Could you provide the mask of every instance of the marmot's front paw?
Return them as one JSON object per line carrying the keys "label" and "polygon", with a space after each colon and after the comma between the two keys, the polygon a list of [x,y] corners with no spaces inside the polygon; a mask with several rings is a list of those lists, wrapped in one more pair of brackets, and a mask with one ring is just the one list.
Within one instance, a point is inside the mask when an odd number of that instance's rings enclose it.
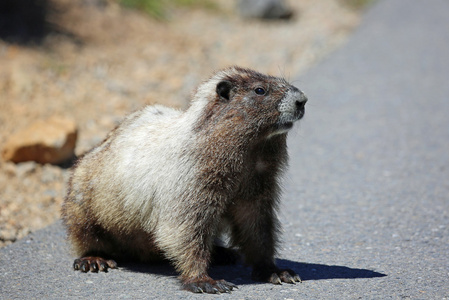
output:
{"label": "marmot's front paw", "polygon": [[90,257],[84,257],[76,259],[75,260],[73,265],[74,269],[75,270],[79,270],[83,272],[89,272],[87,271],[96,272],[100,271],[107,272],[109,268],[113,269],[117,268],[117,263],[113,260],[107,260],[100,257],[88,256]]}
{"label": "marmot's front paw", "polygon": [[254,270],[252,274],[252,279],[256,281],[269,282],[275,284],[282,284],[282,282],[287,283],[296,284],[296,282],[301,282],[301,278],[293,270],[287,269],[276,269],[275,270],[271,269],[266,270]]}
{"label": "marmot's front paw", "polygon": [[209,277],[204,277],[192,280],[187,280],[182,283],[182,289],[190,291],[196,293],[209,293],[213,294],[222,293],[230,293],[233,289],[238,287],[234,284],[223,280],[214,280]]}

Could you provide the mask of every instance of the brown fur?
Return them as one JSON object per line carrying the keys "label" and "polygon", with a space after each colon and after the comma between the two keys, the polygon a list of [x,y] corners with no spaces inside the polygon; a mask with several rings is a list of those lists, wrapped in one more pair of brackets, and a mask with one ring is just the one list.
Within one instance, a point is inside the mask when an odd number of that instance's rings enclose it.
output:
{"label": "brown fur", "polygon": [[[171,261],[180,273],[184,289],[196,292],[228,292],[236,286],[226,281],[215,281],[206,274],[213,254],[227,256],[222,248],[214,248],[213,241],[222,231],[225,223],[229,225],[231,244],[240,250],[247,262],[253,266],[253,279],[275,283],[299,281],[299,277],[291,270],[279,270],[273,261],[278,241],[279,225],[276,214],[280,194],[279,177],[287,165],[286,132],[293,122],[302,117],[306,98],[300,91],[282,79],[261,74],[251,70],[235,67],[220,71],[199,87],[190,107],[184,114],[164,108],[147,108],[131,115],[98,146],[81,158],[75,167],[62,211],[69,238],[81,259],[75,260],[75,269],[101,271],[115,266],[109,259],[135,259],[147,262],[162,257]],[[267,93],[260,95],[255,92],[260,87]]]}

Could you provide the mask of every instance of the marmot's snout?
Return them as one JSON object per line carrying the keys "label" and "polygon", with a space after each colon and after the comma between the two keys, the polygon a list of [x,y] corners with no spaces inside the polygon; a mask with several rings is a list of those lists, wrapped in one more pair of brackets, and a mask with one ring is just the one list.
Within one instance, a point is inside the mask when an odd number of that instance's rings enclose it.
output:
{"label": "marmot's snout", "polygon": [[294,87],[288,91],[285,96],[281,101],[278,107],[279,113],[280,111],[279,124],[280,126],[286,128],[291,128],[296,120],[297,121],[303,117],[305,112],[305,105],[308,99],[304,93],[296,88]]}
{"label": "marmot's snout", "polygon": [[300,92],[300,99],[296,100],[295,103],[296,106],[296,110],[295,114],[297,114],[298,118],[298,120],[302,118],[304,116],[305,110],[305,105],[308,100],[304,93],[302,92]]}

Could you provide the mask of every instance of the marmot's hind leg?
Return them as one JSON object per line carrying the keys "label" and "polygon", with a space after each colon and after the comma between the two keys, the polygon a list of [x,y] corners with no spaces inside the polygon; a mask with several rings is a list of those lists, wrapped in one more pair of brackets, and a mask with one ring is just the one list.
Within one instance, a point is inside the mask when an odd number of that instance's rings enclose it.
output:
{"label": "marmot's hind leg", "polygon": [[78,252],[81,257],[75,260],[73,266],[75,270],[79,270],[83,272],[96,272],[100,271],[107,272],[109,268],[113,269],[117,268],[117,263],[111,257],[115,258],[119,256],[113,252],[114,247],[110,242],[103,238],[98,233],[91,230],[87,230],[84,232],[77,232],[80,234],[76,236],[78,244]]}
{"label": "marmot's hind leg", "polygon": [[112,269],[117,268],[117,263],[111,258],[117,259],[121,257],[119,252],[120,247],[112,242],[107,236],[103,230],[97,226],[91,226],[83,232],[79,231],[73,233],[78,245],[78,252],[81,257],[75,260],[73,266],[75,270],[79,270],[83,272],[89,272],[87,271],[95,272],[102,271],[107,272],[110,267]]}
{"label": "marmot's hind leg", "polygon": [[113,248],[118,249],[110,241],[103,236],[100,229],[95,230],[96,225],[82,232],[78,230],[75,232],[71,232],[72,236],[70,236],[76,240],[78,251],[81,257],[75,260],[73,266],[75,270],[79,270],[83,272],[96,272],[100,271],[107,272],[110,267],[112,269],[117,268],[117,263],[111,257],[118,258],[117,252],[116,254]]}
{"label": "marmot's hind leg", "polygon": [[63,220],[67,228],[68,237],[74,246],[76,253],[81,257],[74,261],[73,266],[75,270],[79,270],[83,272],[95,272],[102,271],[106,272],[110,268],[117,268],[117,263],[111,259],[112,257],[116,258],[117,245],[114,245],[111,235],[99,225],[93,225],[90,220],[83,214],[84,212],[81,207],[72,201],[67,201],[62,210]]}

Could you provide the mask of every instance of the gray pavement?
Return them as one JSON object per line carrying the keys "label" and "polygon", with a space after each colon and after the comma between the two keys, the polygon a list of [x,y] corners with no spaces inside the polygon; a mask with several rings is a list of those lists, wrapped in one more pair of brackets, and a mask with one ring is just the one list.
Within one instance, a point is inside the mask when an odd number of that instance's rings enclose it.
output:
{"label": "gray pavement", "polygon": [[346,45],[294,82],[309,95],[305,120],[289,137],[291,161],[285,184],[285,191],[280,215],[284,229],[279,264],[296,270],[304,280],[302,284],[277,286],[251,282],[249,269],[242,265],[212,268],[214,278],[223,278],[239,285],[239,289],[229,295],[196,295],[180,291],[175,272],[167,265],[154,266],[131,264],[105,274],[82,274],[71,270],[73,257],[64,239],[64,232],[59,222],[16,243],[0,250],[0,299],[76,298],[114,299],[119,298],[198,299],[202,298],[275,299],[396,299],[401,298],[424,299],[449,299],[449,2],[445,0],[410,1],[406,0],[381,0],[367,13],[362,24]]}

